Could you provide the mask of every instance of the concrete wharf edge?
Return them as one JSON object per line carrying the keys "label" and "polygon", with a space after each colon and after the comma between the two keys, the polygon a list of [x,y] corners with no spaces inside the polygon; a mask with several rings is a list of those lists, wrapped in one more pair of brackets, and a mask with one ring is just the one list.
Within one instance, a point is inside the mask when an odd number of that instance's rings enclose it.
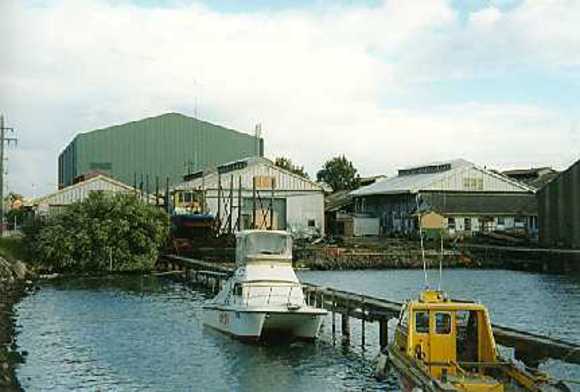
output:
{"label": "concrete wharf edge", "polygon": [[[303,282],[302,287],[308,299],[314,297],[316,305],[331,311],[368,322],[380,322],[382,331],[385,327],[386,323],[389,319],[398,317],[402,307],[402,303],[371,296],[325,287]],[[495,339],[498,344],[515,349],[515,357],[527,363],[537,365],[542,359],[549,358],[559,360],[569,363],[580,364],[580,345],[541,335],[493,324],[493,330]],[[173,255],[161,255],[159,263],[173,270],[182,269],[187,274],[189,270],[193,270],[197,273],[216,280],[222,280],[232,273],[233,269],[214,263]]]}

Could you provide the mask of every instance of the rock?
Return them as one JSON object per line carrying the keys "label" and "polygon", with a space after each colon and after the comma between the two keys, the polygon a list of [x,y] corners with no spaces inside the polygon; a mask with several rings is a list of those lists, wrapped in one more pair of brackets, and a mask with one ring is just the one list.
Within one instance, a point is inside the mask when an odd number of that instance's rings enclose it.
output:
{"label": "rock", "polygon": [[20,261],[17,261],[13,264],[12,269],[16,278],[17,279],[21,280],[25,279],[28,273],[27,267],[24,263]]}

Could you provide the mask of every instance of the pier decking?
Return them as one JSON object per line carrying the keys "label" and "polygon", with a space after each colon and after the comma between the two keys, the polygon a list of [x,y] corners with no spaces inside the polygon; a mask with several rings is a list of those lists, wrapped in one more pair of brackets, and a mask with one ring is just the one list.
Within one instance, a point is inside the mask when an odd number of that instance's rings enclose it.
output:
{"label": "pier decking", "polygon": [[[361,323],[362,332],[361,337],[361,346],[364,350],[366,344],[365,339],[366,323],[379,323],[379,343],[381,348],[385,347],[388,341],[388,321],[399,316],[402,304],[398,302],[327,287],[323,287],[303,282],[303,289],[308,303],[328,310],[331,314],[332,322],[332,334],[334,339],[336,332],[336,315],[340,314],[341,329],[342,333],[341,340],[344,344],[351,344],[350,327],[350,319],[358,319]],[[497,325],[492,325],[496,342],[501,345],[515,349],[515,357],[532,366],[537,366],[542,360],[550,358],[580,365],[580,345],[536,334]],[[230,268],[213,263],[172,255],[163,255],[158,262],[161,268],[165,270],[180,270],[186,280],[202,284],[215,291],[219,290],[221,283],[232,272]]]}

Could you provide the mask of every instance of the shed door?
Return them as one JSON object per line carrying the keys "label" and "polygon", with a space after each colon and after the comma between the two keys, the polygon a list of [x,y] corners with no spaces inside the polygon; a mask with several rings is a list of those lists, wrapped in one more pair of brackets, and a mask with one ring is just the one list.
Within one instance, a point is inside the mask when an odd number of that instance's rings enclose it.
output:
{"label": "shed door", "polygon": [[[271,198],[258,198],[255,203],[256,209],[256,217],[255,228],[266,229],[270,227],[270,220]],[[287,223],[286,214],[286,199],[274,199],[274,222],[273,230],[286,230]],[[242,215],[243,214],[244,229],[249,229],[251,226],[254,204],[252,198],[244,198]]]}

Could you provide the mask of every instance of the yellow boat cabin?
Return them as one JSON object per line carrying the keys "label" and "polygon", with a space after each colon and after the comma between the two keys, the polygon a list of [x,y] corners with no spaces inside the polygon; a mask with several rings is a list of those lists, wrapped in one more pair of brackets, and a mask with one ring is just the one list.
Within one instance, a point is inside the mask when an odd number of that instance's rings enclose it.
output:
{"label": "yellow boat cabin", "polygon": [[554,386],[543,374],[530,372],[517,366],[513,362],[502,359],[498,354],[487,309],[481,304],[470,302],[449,300],[442,291],[426,290],[421,294],[419,299],[407,303],[402,310],[393,341],[388,347],[388,362],[399,374],[404,391],[456,391],[479,392],[526,391],[566,391],[566,387]]}

